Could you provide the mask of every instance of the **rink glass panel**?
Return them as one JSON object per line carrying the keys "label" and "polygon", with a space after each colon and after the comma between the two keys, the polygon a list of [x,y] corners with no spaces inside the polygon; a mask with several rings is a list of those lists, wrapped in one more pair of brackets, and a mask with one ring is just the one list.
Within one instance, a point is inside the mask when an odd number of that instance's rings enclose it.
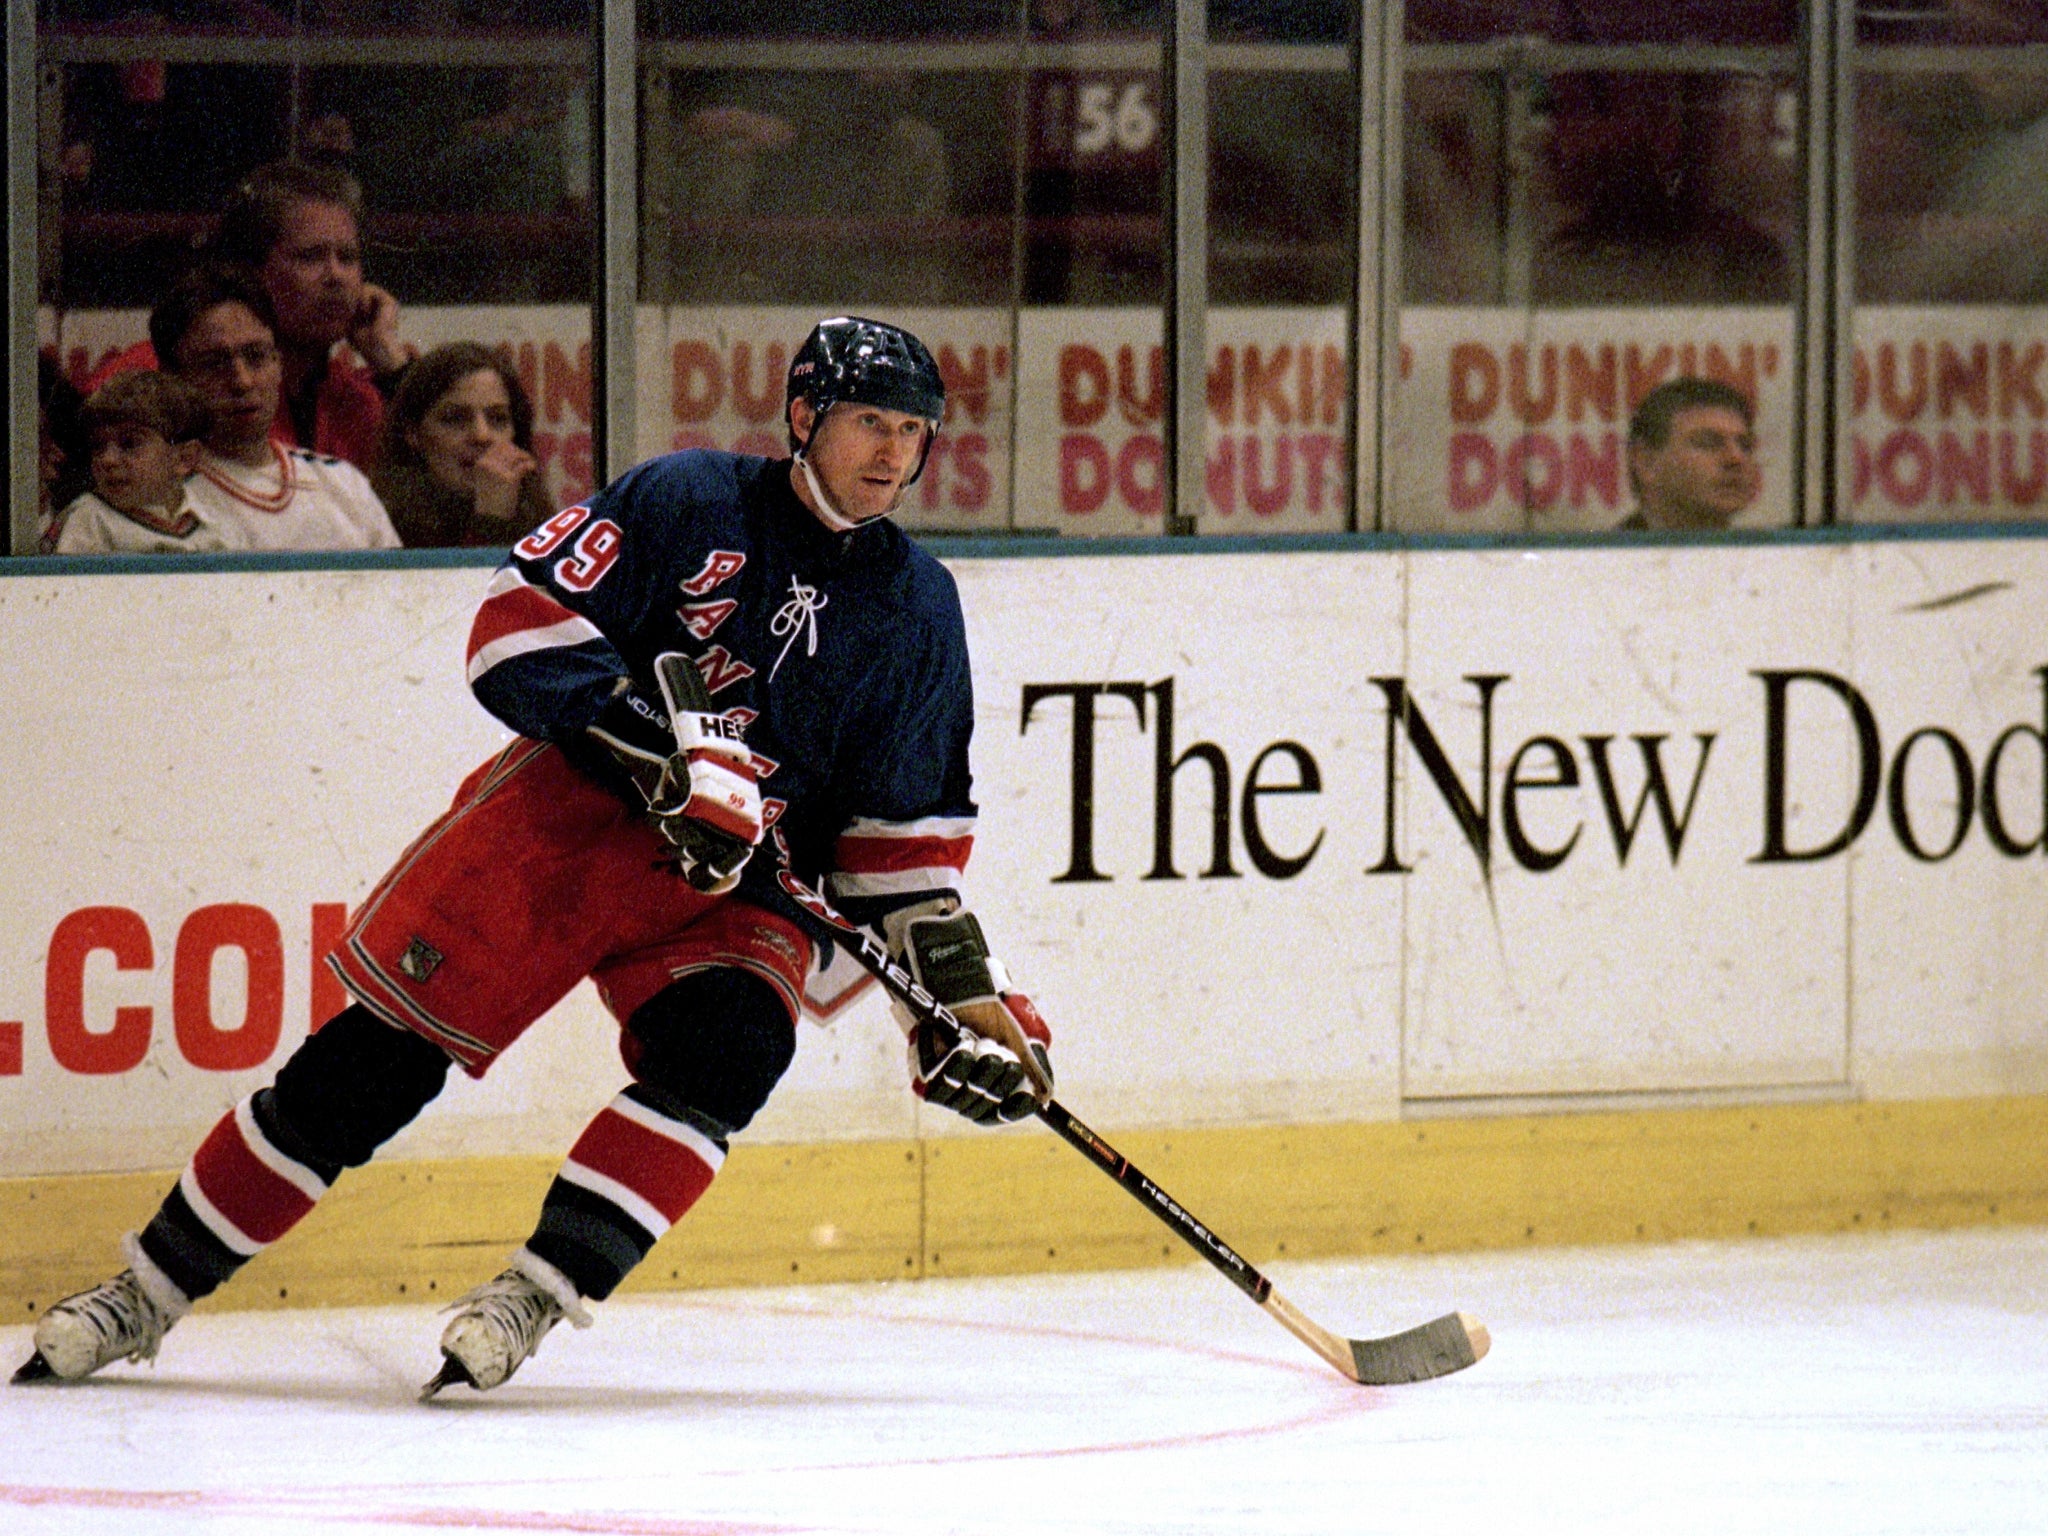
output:
{"label": "rink glass panel", "polygon": [[1536,3],[1485,7],[1416,0],[1407,7],[1399,124],[1398,353],[1393,362],[1385,526],[1409,531],[1491,533],[1590,532],[1613,528],[1633,507],[1623,453],[1630,411],[1650,387],[1686,373],[1726,379],[1756,401],[1764,491],[1738,526],[1778,527],[1799,521],[1794,466],[1802,417],[1795,363],[1805,244],[1806,192],[1805,106],[1798,7],[1788,4],[1555,7]]}
{"label": "rink glass panel", "polygon": [[487,20],[464,22],[464,8],[403,4],[280,7],[255,25],[232,6],[182,6],[176,21],[138,18],[132,7],[74,3],[54,3],[40,37],[45,212],[56,215],[44,238],[44,300],[66,310],[149,307],[182,260],[210,235],[216,210],[239,180],[258,165],[287,156],[341,167],[363,186],[365,271],[407,304],[588,303],[591,286],[590,6],[570,0],[493,8]]}
{"label": "rink glass panel", "polygon": [[[1740,526],[2034,516],[2048,489],[2048,339],[2040,319],[2048,23],[2024,0],[1860,6],[1852,16],[1781,0],[1675,4],[1217,3],[1207,15],[1206,506],[1201,533],[1339,531],[1521,536],[1610,530],[1632,506],[1621,447],[1634,397],[1680,371],[1726,377],[1757,399],[1764,491]],[[553,394],[551,491],[572,496],[602,465],[590,414],[608,382],[589,345],[605,249],[593,187],[604,135],[591,64],[605,25],[633,16],[637,230],[609,248],[638,307],[638,341],[609,365],[632,369],[633,453],[694,441],[778,447],[780,407],[704,419],[695,338],[722,355],[726,390],[763,397],[770,359],[824,310],[865,310],[936,330],[963,401],[963,479],[914,494],[905,520],[931,532],[1162,533],[1159,435],[1174,384],[1156,364],[1168,265],[1161,0],[975,0],[857,12],[821,4],[297,4],[258,15],[207,5],[138,20],[131,7],[52,0],[35,18],[40,331],[73,373],[140,334],[148,306],[242,173],[284,153],[340,160],[364,181],[367,274],[399,295],[413,340],[471,336],[510,349],[536,395]]]}
{"label": "rink glass panel", "polygon": [[592,171],[596,129],[589,68],[593,7],[575,0],[491,8],[396,3],[283,7],[254,14],[231,6],[182,6],[172,20],[119,6],[59,2],[48,7],[38,37],[40,337],[77,383],[109,356],[146,337],[149,310],[170,280],[212,234],[222,201],[251,169],[287,157],[340,167],[362,184],[365,212],[360,229],[365,280],[390,290],[401,304],[401,336],[423,349],[464,338],[503,348],[535,405],[535,447],[551,498],[583,494],[592,478],[591,302],[596,279]]}
{"label": "rink glass panel", "polygon": [[1845,521],[1880,522],[2035,519],[2048,503],[2048,394],[2041,383],[2048,341],[2048,14],[2030,0],[1954,0],[1946,6],[1898,7],[1863,17],[1857,34],[1849,109],[1853,122],[1850,332],[1853,341],[1848,374],[1835,382],[1845,423],[1838,455],[1838,506]]}

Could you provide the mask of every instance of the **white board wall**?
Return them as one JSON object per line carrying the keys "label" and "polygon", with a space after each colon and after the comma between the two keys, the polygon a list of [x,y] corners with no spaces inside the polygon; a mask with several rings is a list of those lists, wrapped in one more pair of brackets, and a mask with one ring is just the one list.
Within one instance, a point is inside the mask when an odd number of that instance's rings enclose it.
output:
{"label": "white board wall", "polygon": [[[1104,1126],[1351,1119],[1629,1094],[1821,1092],[1906,1097],[2048,1089],[2043,829],[2044,646],[2034,619],[2048,584],[2048,545],[1970,538],[1845,544],[1003,557],[955,560],[976,658],[979,837],[972,886],[1001,951],[1056,1025],[1063,1094]],[[0,1176],[174,1163],[226,1104],[262,1081],[303,1034],[312,1010],[314,917],[355,901],[503,732],[466,695],[459,660],[483,569],[10,575],[0,579],[8,781],[0,832]],[[459,1080],[394,1150],[419,1155],[558,1150],[623,1078],[608,1020],[581,989],[480,1084]],[[796,1066],[750,1136],[789,1142],[953,1132],[907,1097],[896,1028],[872,998],[826,1028],[805,1027]],[[242,940],[270,921],[280,970],[275,1043],[248,1038]],[[1173,838],[1163,866],[1158,845],[1160,708],[1171,697]],[[1094,713],[1085,850],[1074,810],[1076,698]],[[1833,855],[1866,780],[1854,700],[1875,732],[1874,794],[1862,833]],[[1640,737],[1657,738],[1680,850],[1644,791]],[[1229,783],[1224,860],[1216,862],[1213,782]],[[1995,831],[1983,814],[1985,765],[2000,738]],[[1776,858],[1769,812],[1772,758],[1780,762]],[[1605,739],[1612,814],[1588,738]],[[1970,816],[1961,823],[1957,754],[1968,760]],[[1637,825],[1624,863],[1614,817]]]}

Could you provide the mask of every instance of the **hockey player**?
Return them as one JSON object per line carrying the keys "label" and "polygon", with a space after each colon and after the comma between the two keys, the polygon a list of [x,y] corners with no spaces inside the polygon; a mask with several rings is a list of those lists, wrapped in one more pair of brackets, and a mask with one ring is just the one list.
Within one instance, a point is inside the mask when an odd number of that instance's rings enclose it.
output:
{"label": "hockey player", "polygon": [[[476,772],[364,901],[329,960],[354,1000],[208,1134],[146,1228],[123,1241],[130,1268],[46,1312],[18,1380],[83,1377],[114,1360],[151,1358],[174,1321],[300,1220],[345,1169],[362,1164],[439,1093],[451,1060],[476,1076],[586,974],[618,1021],[630,1084],[588,1124],[547,1192],[533,1233],[500,1274],[457,1303],[441,1340],[443,1365],[422,1396],[452,1382],[486,1390],[508,1379],[563,1316],[579,1326],[699,1197],[789,1064],[812,948],[774,877],[784,866],[876,932],[971,1032],[953,1039],[908,1025],[913,1090],[982,1123],[1023,1117],[1050,1094],[1049,1032],[994,959],[957,890],[975,829],[968,760],[972,705],[964,628],[952,577],[887,518],[924,467],[944,410],[944,383],[927,349],[907,331],[871,320],[835,317],[816,326],[791,363],[785,398],[792,461],[691,450],[645,463],[522,539],[488,587],[469,638],[468,679],[479,700],[520,736]],[[711,707],[671,712],[651,681],[657,656],[691,656]]]}

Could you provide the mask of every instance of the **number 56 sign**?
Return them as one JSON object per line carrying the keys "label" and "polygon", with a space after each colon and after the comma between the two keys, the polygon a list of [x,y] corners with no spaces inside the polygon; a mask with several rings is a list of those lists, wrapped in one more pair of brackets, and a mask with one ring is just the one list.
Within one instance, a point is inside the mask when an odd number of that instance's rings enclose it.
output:
{"label": "number 56 sign", "polygon": [[1157,77],[1151,73],[1044,73],[1032,77],[1034,161],[1042,168],[1098,170],[1156,166],[1160,125],[1157,103]]}

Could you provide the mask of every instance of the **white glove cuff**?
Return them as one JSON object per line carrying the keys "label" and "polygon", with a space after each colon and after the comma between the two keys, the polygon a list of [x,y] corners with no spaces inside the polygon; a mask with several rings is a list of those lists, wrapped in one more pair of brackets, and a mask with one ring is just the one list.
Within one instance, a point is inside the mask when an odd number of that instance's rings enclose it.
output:
{"label": "white glove cuff", "polygon": [[687,758],[702,754],[740,764],[750,763],[751,756],[740,727],[726,716],[712,713],[678,712],[673,721],[678,750]]}

